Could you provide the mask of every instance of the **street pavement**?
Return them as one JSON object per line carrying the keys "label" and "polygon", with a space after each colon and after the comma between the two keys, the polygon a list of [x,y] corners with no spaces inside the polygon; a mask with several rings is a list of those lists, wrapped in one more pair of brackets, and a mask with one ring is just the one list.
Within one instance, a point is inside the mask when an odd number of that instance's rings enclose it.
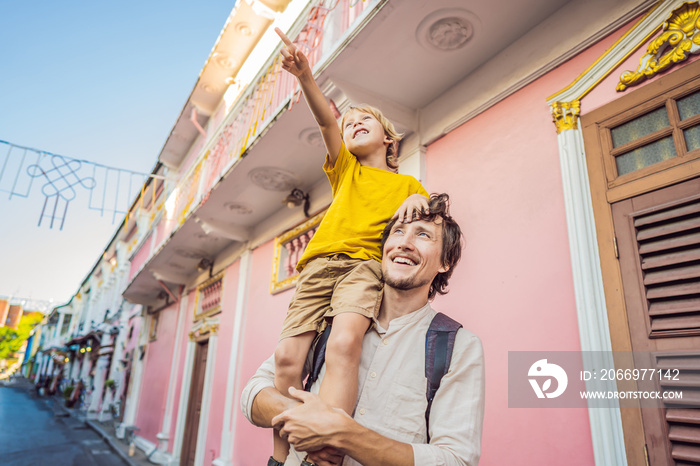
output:
{"label": "street pavement", "polygon": [[68,414],[66,410],[60,408],[54,399],[47,397],[39,397],[35,392],[20,384],[1,384],[0,389],[0,463],[4,466],[94,466],[123,466],[128,464],[109,446],[107,442],[83,421]]}

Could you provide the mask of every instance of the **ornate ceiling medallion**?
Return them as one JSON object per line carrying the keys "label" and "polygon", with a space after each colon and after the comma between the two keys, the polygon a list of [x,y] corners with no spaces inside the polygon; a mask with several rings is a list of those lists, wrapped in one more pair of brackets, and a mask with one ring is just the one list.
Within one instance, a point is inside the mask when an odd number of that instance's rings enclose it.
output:
{"label": "ornate ceiling medallion", "polygon": [[447,52],[455,51],[464,47],[472,38],[475,32],[474,25],[479,20],[473,14],[465,10],[457,8],[437,10],[426,17],[419,25],[416,31],[416,38],[419,43],[430,50],[437,50]]}
{"label": "ornate ceiling medallion", "polygon": [[430,26],[427,38],[432,45],[439,49],[448,51],[458,49],[465,45],[467,41],[471,38],[473,31],[470,23],[456,17],[450,17],[438,21]]}
{"label": "ornate ceiling medallion", "polygon": [[250,36],[253,34],[253,30],[249,24],[244,22],[240,22],[235,25],[235,31],[244,36]]}
{"label": "ornate ceiling medallion", "polygon": [[246,205],[236,202],[228,202],[223,205],[228,209],[228,210],[237,215],[247,215],[252,214],[253,210]]}
{"label": "ornate ceiling medallion", "polygon": [[215,52],[212,56],[215,62],[221,67],[227,70],[232,70],[237,63],[236,61],[231,59],[230,55],[220,52]]}
{"label": "ornate ceiling medallion", "polygon": [[220,239],[216,237],[208,234],[204,232],[200,232],[202,233],[197,233],[193,236],[199,240],[205,242],[215,242],[219,240]]}
{"label": "ornate ceiling medallion", "polygon": [[294,188],[297,182],[296,178],[292,173],[273,167],[259,167],[249,172],[249,177],[252,183],[263,189],[271,191],[288,191]]}
{"label": "ornate ceiling medallion", "polygon": [[191,249],[181,248],[175,249],[175,254],[185,258],[192,259],[200,259],[203,257],[207,257],[207,253],[203,251]]}
{"label": "ornate ceiling medallion", "polygon": [[655,39],[649,43],[646,54],[641,58],[639,68],[634,71],[624,71],[615,90],[622,92],[629,87],[635,86],[648,79],[666,70],[676,64],[687,60],[692,55],[700,53],[700,4],[696,1],[684,4],[673,12],[663,26],[663,32]]}
{"label": "ornate ceiling medallion", "polygon": [[206,92],[212,94],[216,93],[221,92],[221,88],[218,86],[214,85],[210,83],[203,83],[200,87]]}
{"label": "ornate ceiling medallion", "polygon": [[324,145],[321,133],[317,127],[308,128],[300,132],[298,139],[309,145],[315,147],[323,147]]}

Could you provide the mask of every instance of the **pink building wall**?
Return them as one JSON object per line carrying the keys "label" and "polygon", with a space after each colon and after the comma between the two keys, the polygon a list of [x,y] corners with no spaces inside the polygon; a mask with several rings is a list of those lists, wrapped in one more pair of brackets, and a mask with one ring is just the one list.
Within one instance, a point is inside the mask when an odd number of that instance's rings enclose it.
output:
{"label": "pink building wall", "polygon": [[427,187],[429,192],[446,192],[451,195],[453,215],[463,229],[466,241],[462,262],[455,270],[448,295],[435,299],[434,307],[454,317],[479,336],[483,342],[486,360],[486,405],[481,465],[519,464],[524,465],[591,465],[593,461],[588,415],[585,410],[540,410],[508,408],[508,351],[548,350],[575,351],[580,348],[555,128],[544,100],[552,89],[551,76],[546,76],[427,147]]}
{"label": "pink building wall", "polygon": [[[160,311],[156,339],[148,344],[143,371],[139,404],[136,420],[136,425],[140,427],[139,436],[157,444],[156,436],[160,430],[165,408],[173,349],[176,330],[178,305],[174,303],[166,309]],[[143,329],[148,332],[149,328]]]}
{"label": "pink building wall", "polygon": [[262,429],[252,426],[240,412],[240,395],[245,384],[262,362],[274,352],[285,314],[293,293],[293,288],[274,295],[270,295],[270,282],[273,252],[273,242],[271,241],[253,250],[247,309],[243,337],[242,361],[238,369],[235,399],[237,405],[233,408],[237,411],[232,463],[236,465],[266,464],[272,450],[272,434],[266,429]]}
{"label": "pink building wall", "polygon": [[[208,418],[207,439],[204,458],[204,464],[209,464],[219,456],[221,444],[221,434],[223,426],[225,413],[224,409],[225,405],[227,381],[231,354],[231,347],[239,279],[239,260],[227,268],[225,274],[222,301],[222,311],[219,315],[219,325],[217,347],[210,407]],[[234,409],[238,406],[237,400],[235,400]]]}
{"label": "pink building wall", "polygon": [[137,271],[140,270],[143,265],[150,256],[150,245],[152,237],[151,238],[152,232],[144,239],[142,243],[140,248],[133,257],[130,262],[129,281],[133,278]]}

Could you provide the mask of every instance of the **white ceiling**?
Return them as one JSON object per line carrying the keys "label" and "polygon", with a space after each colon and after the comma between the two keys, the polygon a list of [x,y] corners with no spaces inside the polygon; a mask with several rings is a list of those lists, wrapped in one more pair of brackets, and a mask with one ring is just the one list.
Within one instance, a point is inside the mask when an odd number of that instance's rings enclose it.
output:
{"label": "white ceiling", "polygon": [[[565,4],[568,0],[450,0],[390,1],[378,17],[371,21],[335,61],[327,73],[331,79],[339,79],[359,86],[378,96],[382,96],[406,107],[417,110],[423,107],[515,41],[521,36]],[[443,17],[464,16],[473,25],[473,36],[463,47],[453,51],[443,51],[423,45],[419,31],[422,22],[432,23]]]}

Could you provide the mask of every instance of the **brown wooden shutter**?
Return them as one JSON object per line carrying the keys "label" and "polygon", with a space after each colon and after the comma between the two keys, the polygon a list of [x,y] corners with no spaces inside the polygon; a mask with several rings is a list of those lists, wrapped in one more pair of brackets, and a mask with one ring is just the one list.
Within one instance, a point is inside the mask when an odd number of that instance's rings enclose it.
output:
{"label": "brown wooden shutter", "polygon": [[[682,399],[663,399],[653,403],[657,408],[643,407],[642,414],[650,464],[685,466],[700,465],[700,177],[619,202],[612,205],[613,220],[619,248],[619,258],[632,346],[636,353],[635,360],[639,367],[679,371],[677,380],[655,377],[653,381],[638,382],[638,389],[642,391],[682,391]],[[645,361],[637,361],[637,355]]]}
{"label": "brown wooden shutter", "polygon": [[700,192],[696,197],[675,205],[671,205],[635,217],[633,221],[636,232],[637,246],[643,277],[643,284],[647,300],[646,312],[649,320],[650,338],[700,334]]}
{"label": "brown wooden shutter", "polygon": [[[700,371],[700,354],[688,354],[682,356],[657,354],[656,359],[656,366],[663,371],[670,371],[671,379],[660,378],[660,387],[662,391],[681,391],[683,395],[682,400],[664,400],[663,405],[667,427],[667,434],[670,445],[670,454],[676,465],[700,465]],[[678,380],[673,380],[673,372],[679,369]]]}

